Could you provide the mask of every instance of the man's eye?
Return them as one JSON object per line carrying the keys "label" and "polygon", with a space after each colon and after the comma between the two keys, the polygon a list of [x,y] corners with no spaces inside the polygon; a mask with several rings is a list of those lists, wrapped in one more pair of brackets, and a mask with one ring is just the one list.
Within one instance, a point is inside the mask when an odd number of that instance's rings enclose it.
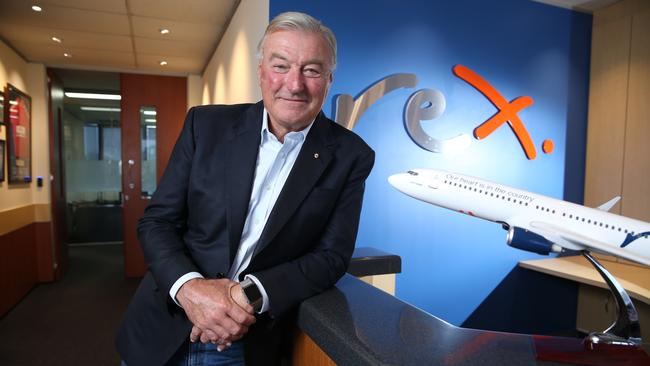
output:
{"label": "man's eye", "polygon": [[278,72],[286,72],[288,70],[288,66],[284,65],[274,65],[272,66],[273,70],[274,70]]}
{"label": "man's eye", "polygon": [[315,69],[308,68],[303,70],[303,74],[307,77],[319,77],[321,76],[321,72],[319,70]]}

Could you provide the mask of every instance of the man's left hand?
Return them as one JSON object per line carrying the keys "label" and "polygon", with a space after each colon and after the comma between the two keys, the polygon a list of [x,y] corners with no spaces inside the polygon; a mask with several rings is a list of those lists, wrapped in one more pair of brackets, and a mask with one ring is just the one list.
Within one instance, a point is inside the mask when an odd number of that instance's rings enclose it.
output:
{"label": "man's left hand", "polygon": [[[190,335],[191,342],[201,341],[203,343],[209,343],[211,342],[217,344],[217,350],[220,352],[224,350],[231,345],[230,341],[224,343],[211,341],[211,339],[216,339],[219,337],[208,329],[204,330],[201,329],[195,325],[193,325]],[[234,301],[238,305],[243,309],[247,311],[250,309],[250,306],[241,286],[238,284],[230,287],[230,296]]]}

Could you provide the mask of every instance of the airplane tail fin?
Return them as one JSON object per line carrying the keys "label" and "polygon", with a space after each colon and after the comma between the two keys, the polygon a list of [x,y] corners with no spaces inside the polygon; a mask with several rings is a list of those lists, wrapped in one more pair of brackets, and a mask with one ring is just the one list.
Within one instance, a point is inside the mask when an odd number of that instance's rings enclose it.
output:
{"label": "airplane tail fin", "polygon": [[597,207],[599,208],[597,209],[608,212],[612,207],[616,205],[621,198],[621,196],[616,196],[607,202]]}

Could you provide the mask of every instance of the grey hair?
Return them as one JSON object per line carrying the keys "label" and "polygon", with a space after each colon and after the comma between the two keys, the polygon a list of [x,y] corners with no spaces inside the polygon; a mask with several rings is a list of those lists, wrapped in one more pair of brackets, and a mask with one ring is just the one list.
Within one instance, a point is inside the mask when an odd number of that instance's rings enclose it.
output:
{"label": "grey hair", "polygon": [[263,56],[263,47],[267,36],[275,32],[283,30],[290,30],[315,33],[321,35],[326,41],[331,52],[330,71],[334,71],[336,67],[337,49],[336,39],[331,29],[324,25],[318,20],[307,14],[298,12],[285,12],[276,16],[267,27],[264,34],[257,47],[257,59],[261,60]]}

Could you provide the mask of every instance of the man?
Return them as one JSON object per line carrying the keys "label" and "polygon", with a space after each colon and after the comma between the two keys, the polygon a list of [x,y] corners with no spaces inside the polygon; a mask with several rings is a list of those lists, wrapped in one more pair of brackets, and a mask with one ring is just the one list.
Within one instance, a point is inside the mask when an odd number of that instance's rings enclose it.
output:
{"label": "man", "polygon": [[312,17],[299,13],[283,13],[270,23],[258,47],[258,79],[264,100],[254,105],[204,106],[191,109],[158,188],[139,223],[138,232],[149,269],[129,306],[117,340],[118,351],[128,366],[170,364],[213,364],[234,364],[265,365],[278,364],[280,343],[287,334],[288,314],[303,300],[332,286],[346,272],[355,242],[365,181],[374,164],[374,153],[359,137],[326,118],[321,111],[336,64],[336,41],[330,30]]}

